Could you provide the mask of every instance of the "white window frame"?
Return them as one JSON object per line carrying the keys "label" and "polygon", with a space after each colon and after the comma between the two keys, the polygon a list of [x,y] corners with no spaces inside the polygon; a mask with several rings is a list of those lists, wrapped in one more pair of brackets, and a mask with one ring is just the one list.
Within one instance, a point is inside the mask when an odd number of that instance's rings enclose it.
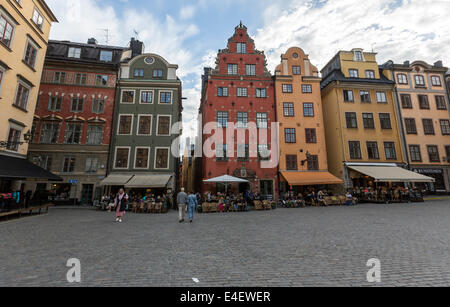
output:
{"label": "white window frame", "polygon": [[[171,90],[167,90],[161,89],[163,90],[158,90],[158,104],[161,105],[172,105],[173,103],[173,96],[174,98],[173,92],[175,91]],[[161,93],[163,92],[165,93],[170,92],[171,94],[171,102],[169,103],[161,103]]]}
{"label": "white window frame", "polygon": [[[153,105],[155,100],[155,91],[153,90],[140,90],[139,103],[139,104],[146,105]],[[149,103],[142,102],[142,93],[144,92],[151,92],[152,94],[152,101],[153,102]]]}
{"label": "white window frame", "polygon": [[[33,11],[32,20],[35,25],[41,30],[43,30],[44,24],[45,19],[43,14],[41,12],[36,6]],[[36,22],[34,19],[36,12],[38,15],[38,19]],[[42,23],[40,24],[38,23],[39,19],[40,16],[42,20]]]}
{"label": "white window frame", "polygon": [[[138,115],[137,128],[136,135],[139,136],[151,136],[153,131],[152,129],[153,125],[153,114],[140,114]],[[149,117],[151,118],[150,133],[148,134],[139,134],[139,128],[140,118],[142,117]]]}
{"label": "white window frame", "polygon": [[[115,149],[114,156],[114,160],[113,169],[118,169],[120,170],[129,169],[130,161],[131,147],[129,146],[116,146]],[[118,149],[128,149],[128,155],[127,162],[127,166],[122,168],[116,166],[117,157]]]}
{"label": "white window frame", "polygon": [[[75,47],[69,47],[68,52],[68,57],[71,58],[80,59],[81,57],[81,48]],[[73,50],[74,51],[73,56],[71,56],[71,50]],[[79,53],[78,51],[79,49]]]}
{"label": "white window frame", "polygon": [[[154,162],[154,169],[157,170],[169,170],[170,168],[170,158],[171,154],[170,147],[155,147]],[[157,153],[158,149],[167,149],[168,151],[168,157],[167,168],[158,168],[156,167]]]}
{"label": "white window frame", "polygon": [[[122,104],[126,104],[130,105],[135,104],[136,98],[136,90],[134,89],[122,89],[121,92],[120,99],[120,103]],[[131,102],[123,102],[123,93],[126,92],[131,92],[135,93],[133,95],[133,102],[129,103]]]}
{"label": "white window frame", "polygon": [[[120,136],[129,136],[133,135],[134,116],[134,115],[135,114],[119,114],[118,118],[117,129],[117,135]],[[120,127],[121,117],[123,116],[131,116],[131,124],[130,133],[128,134],[120,134]]]}
{"label": "white window frame", "polygon": [[[377,91],[376,93],[377,103],[388,103],[388,100],[387,93],[383,91]],[[379,98],[382,97],[378,95],[381,95],[381,93],[384,99],[384,101],[380,101]]]}
{"label": "white window frame", "polygon": [[[162,114],[158,114],[157,118],[156,133],[155,135],[158,136],[163,136],[167,137],[168,136],[172,136],[171,130],[172,124],[172,115],[166,114],[168,115]],[[170,117],[169,128],[169,134],[167,135],[163,134],[159,134],[159,121],[160,117]]]}
{"label": "white window frame", "polygon": [[[27,110],[31,93],[31,87],[29,86],[24,82],[20,80],[19,79],[17,85],[14,98],[13,105],[21,109]],[[19,85],[21,85],[27,89],[28,90],[28,94],[26,104],[24,108],[23,108],[20,106],[16,105],[17,96],[19,88]]]}
{"label": "white window frame", "polygon": [[[150,157],[151,147],[141,146],[137,146],[136,148],[135,146],[134,163],[134,169],[142,170],[146,169],[146,170],[150,169],[150,162],[151,164]],[[137,158],[137,153],[138,149],[148,149],[147,166],[148,167],[138,167],[136,166]]]}
{"label": "white window frame", "polygon": [[[0,13],[1,17],[5,19],[7,23],[9,23],[12,27],[11,37],[10,40],[9,45],[7,45],[8,48],[13,49],[11,48],[14,40],[16,27],[19,25],[14,21],[15,20],[10,19],[7,13],[1,8],[0,9]],[[6,45],[2,42],[5,46],[6,46]]]}
{"label": "white window frame", "polygon": [[[106,63],[111,63],[113,59],[113,55],[114,57],[113,51],[109,50],[102,50],[100,51],[99,60]],[[111,60],[102,60],[102,53],[110,53],[111,55]]]}

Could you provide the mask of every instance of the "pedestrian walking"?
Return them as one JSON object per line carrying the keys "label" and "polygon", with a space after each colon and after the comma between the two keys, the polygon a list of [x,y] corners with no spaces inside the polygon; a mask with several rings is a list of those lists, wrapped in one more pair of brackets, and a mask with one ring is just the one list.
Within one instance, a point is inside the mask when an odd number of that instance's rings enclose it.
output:
{"label": "pedestrian walking", "polygon": [[125,214],[127,206],[129,199],[128,195],[125,193],[124,189],[120,189],[119,192],[115,198],[115,202],[114,202],[116,210],[116,222],[122,223],[122,219]]}
{"label": "pedestrian walking", "polygon": [[196,195],[192,192],[190,192],[187,200],[188,204],[188,208],[190,223],[194,222],[193,221],[194,216],[194,212],[196,209],[198,205],[198,203]]}
{"label": "pedestrian walking", "polygon": [[183,223],[184,221],[185,208],[186,208],[188,197],[186,193],[184,188],[181,188],[181,191],[179,192],[177,196],[177,200],[179,215],[179,223]]}

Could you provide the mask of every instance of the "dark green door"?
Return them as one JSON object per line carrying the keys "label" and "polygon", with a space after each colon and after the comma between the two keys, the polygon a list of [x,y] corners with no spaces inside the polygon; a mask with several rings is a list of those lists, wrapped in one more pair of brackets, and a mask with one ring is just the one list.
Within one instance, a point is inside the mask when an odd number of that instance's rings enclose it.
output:
{"label": "dark green door", "polygon": [[83,184],[82,187],[81,201],[81,205],[92,205],[93,193],[94,185],[90,184]]}

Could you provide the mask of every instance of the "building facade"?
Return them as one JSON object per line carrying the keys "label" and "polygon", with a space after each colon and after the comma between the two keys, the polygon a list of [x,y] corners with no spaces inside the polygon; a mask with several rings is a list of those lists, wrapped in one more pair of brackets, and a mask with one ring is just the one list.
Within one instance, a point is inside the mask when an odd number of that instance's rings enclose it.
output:
{"label": "building facade", "polygon": [[109,164],[108,177],[101,183],[114,193],[123,186],[131,193],[143,195],[150,192],[156,194],[173,193],[176,188],[177,179],[179,171],[180,157],[179,153],[175,154],[172,148],[179,150],[179,134],[181,134],[182,90],[182,84],[176,73],[179,66],[167,62],[164,58],[156,54],[142,54],[143,46],[139,41],[132,40],[130,51],[124,54],[121,65],[119,82],[116,95],[117,99]]}
{"label": "building facade", "polygon": [[29,150],[29,159],[34,163],[60,176],[64,181],[60,183],[37,182],[32,189],[52,190],[60,201],[76,199],[83,204],[92,204],[93,200],[101,198],[102,192],[99,183],[106,175],[112,129],[118,71],[121,55],[125,48],[98,45],[94,39],[90,39],[87,44],[76,43],[64,41],[50,41],[46,57],[33,125],[33,137]]}
{"label": "building facade", "polygon": [[[400,178],[394,178],[396,174],[404,174],[403,170],[399,168],[407,165],[402,143],[396,107],[394,89],[394,82],[385,77],[380,71],[376,59],[376,53],[365,52],[361,49],[354,49],[350,51],[341,51],[326,65],[322,71],[323,80],[321,84],[329,168],[330,172],[345,181],[345,188],[356,187],[374,187],[381,179],[373,178],[372,174],[388,170],[395,175],[389,182],[405,180]],[[407,175],[415,175],[411,173]]]}
{"label": "building facade", "polygon": [[280,124],[279,133],[279,151],[280,191],[285,192],[293,189],[299,192],[310,186],[334,184],[342,184],[342,181],[328,172],[327,154],[320,87],[321,79],[317,68],[311,64],[309,58],[301,48],[293,47],[281,56],[281,64],[276,67],[275,74],[276,109],[277,120]]}
{"label": "building facade", "polygon": [[433,66],[422,61],[408,62],[401,64],[395,64],[390,61],[381,66],[386,76],[395,82],[396,101],[399,109],[401,127],[404,137],[405,152],[407,152],[407,161],[409,168],[415,172],[434,178],[436,182],[416,184],[428,193],[450,193],[450,126],[449,99],[447,94],[445,76],[448,69],[444,67],[441,61],[436,62]]}
{"label": "building facade", "polygon": [[[244,183],[231,189],[236,193],[243,193],[247,190],[252,190],[268,197],[277,197],[278,193],[277,165],[270,167],[263,167],[267,159],[271,159],[268,154],[273,148],[271,142],[272,125],[276,120],[274,81],[266,66],[266,59],[264,53],[255,49],[255,43],[248,35],[246,27],[241,24],[235,28],[235,34],[229,39],[227,49],[219,50],[215,69],[205,69],[200,110],[202,125],[213,124],[216,131],[220,131],[223,135],[215,140],[215,145],[211,146],[212,153],[202,158],[202,180],[228,175],[248,180],[249,184]],[[202,192],[224,190],[223,186],[202,183]],[[213,131],[199,129],[203,133],[202,144],[214,135]]]}
{"label": "building facade", "polygon": [[[0,3],[0,146],[0,156],[8,156],[8,162],[4,161],[5,157],[2,158],[2,163],[9,163],[24,164],[26,169],[26,158],[28,150],[28,142],[31,137],[34,110],[38,97],[39,87],[48,41],[51,25],[58,21],[44,0],[32,1],[15,1],[5,0]],[[14,175],[2,171],[0,166],[0,192],[6,192],[19,189],[23,182]],[[33,177],[29,175],[24,177]]]}

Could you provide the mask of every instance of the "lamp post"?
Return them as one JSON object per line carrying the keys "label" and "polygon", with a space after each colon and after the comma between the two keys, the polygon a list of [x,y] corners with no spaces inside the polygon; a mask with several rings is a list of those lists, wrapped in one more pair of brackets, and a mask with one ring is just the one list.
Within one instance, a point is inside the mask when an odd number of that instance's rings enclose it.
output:
{"label": "lamp post", "polygon": [[0,148],[8,148],[13,147],[18,145],[22,145],[25,143],[29,144],[33,135],[29,129],[24,135],[24,142],[14,142],[7,140],[9,141],[0,141]]}

